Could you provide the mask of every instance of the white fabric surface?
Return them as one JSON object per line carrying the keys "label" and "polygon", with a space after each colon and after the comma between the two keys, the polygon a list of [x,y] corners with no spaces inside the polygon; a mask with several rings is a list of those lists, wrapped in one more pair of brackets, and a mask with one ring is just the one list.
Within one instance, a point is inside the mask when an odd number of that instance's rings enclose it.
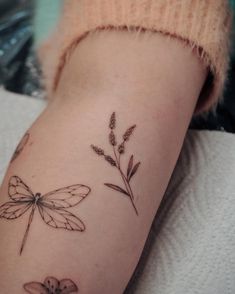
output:
{"label": "white fabric surface", "polygon": [[235,136],[231,134],[203,131],[189,131],[179,160],[161,207],[152,227],[149,243],[144,252],[139,268],[141,273],[137,275],[134,286],[130,288],[130,293],[141,294],[235,294],[235,288]]}
{"label": "white fabric surface", "polygon": [[[189,131],[179,160],[161,207],[155,220],[147,243],[139,265],[126,293],[147,294],[235,294],[235,136],[231,134],[203,131]],[[2,179],[9,160],[19,139],[45,106],[42,101],[7,93],[2,90],[0,94],[0,180]]]}
{"label": "white fabric surface", "polygon": [[27,97],[7,92],[0,88],[0,184],[2,180],[9,161],[15,149],[21,138],[25,132],[27,130],[43,109],[45,105],[45,101],[39,100],[34,99],[36,98]]}

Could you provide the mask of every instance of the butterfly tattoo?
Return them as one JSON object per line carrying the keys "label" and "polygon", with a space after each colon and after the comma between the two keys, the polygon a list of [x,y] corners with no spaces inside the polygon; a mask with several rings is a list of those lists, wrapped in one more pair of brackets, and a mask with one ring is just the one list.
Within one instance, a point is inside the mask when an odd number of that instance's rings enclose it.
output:
{"label": "butterfly tattoo", "polygon": [[27,132],[23,137],[16,148],[16,149],[11,159],[10,163],[12,163],[20,154],[23,150],[25,146],[28,142],[30,137],[30,134]]}
{"label": "butterfly tattoo", "polygon": [[78,217],[66,210],[79,204],[90,193],[91,189],[84,185],[79,184],[70,186],[55,190],[44,195],[40,193],[34,194],[28,186],[17,176],[12,176],[9,181],[8,190],[8,195],[12,201],[6,203],[0,206],[0,217],[9,220],[13,220],[18,218],[25,214],[30,209],[30,213],[26,230],[22,242],[20,250],[20,256],[22,253],[26,242],[36,209],[38,210],[41,217],[44,222],[51,227],[58,229],[63,229],[71,231],[79,231],[81,232],[85,230],[85,225]]}
{"label": "butterfly tattoo", "polygon": [[26,291],[27,292],[31,294],[63,294],[76,293],[78,292],[78,288],[74,282],[69,279],[64,279],[60,281],[53,277],[47,277],[44,282],[45,283],[33,282],[27,283],[23,286]]}

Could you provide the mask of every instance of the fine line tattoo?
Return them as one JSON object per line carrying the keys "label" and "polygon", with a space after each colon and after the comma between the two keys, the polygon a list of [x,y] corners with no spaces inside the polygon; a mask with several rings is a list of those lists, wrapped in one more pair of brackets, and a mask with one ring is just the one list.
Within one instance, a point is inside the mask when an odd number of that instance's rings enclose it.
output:
{"label": "fine line tattoo", "polygon": [[8,190],[8,195],[12,201],[6,203],[0,206],[0,218],[4,218],[8,220],[13,220],[19,218],[29,210],[31,211],[29,217],[27,227],[25,232],[20,250],[20,255],[22,254],[29,232],[36,208],[37,208],[42,219],[46,224],[52,227],[72,231],[79,231],[81,232],[85,230],[85,225],[79,218],[65,209],[73,207],[79,204],[90,193],[91,189],[87,186],[79,184],[70,186],[55,190],[44,195],[40,193],[34,194],[28,186],[17,176],[12,176],[9,181]]}
{"label": "fine line tattoo", "polygon": [[28,132],[26,133],[25,134],[17,146],[15,151],[11,159],[10,163],[11,163],[20,155],[23,150],[25,146],[28,142],[30,137],[30,135]]}
{"label": "fine line tattoo", "polygon": [[138,215],[138,211],[134,201],[135,199],[130,182],[133,177],[136,173],[141,163],[140,162],[134,163],[134,157],[135,156],[131,155],[126,172],[124,172],[121,163],[122,156],[125,154],[126,144],[129,140],[133,133],[136,127],[136,124],[128,128],[122,137],[122,142],[118,145],[114,131],[116,127],[116,116],[115,112],[113,112],[110,119],[109,126],[110,131],[109,136],[109,142],[112,147],[113,156],[107,155],[103,149],[91,144],[91,147],[97,155],[101,156],[112,166],[118,169],[119,172],[125,187],[125,189],[117,185],[109,183],[105,183],[104,185],[129,197],[136,214]]}
{"label": "fine line tattoo", "polygon": [[64,279],[60,281],[53,277],[47,277],[44,282],[45,283],[33,282],[27,283],[23,285],[24,291],[25,289],[27,293],[34,294],[61,294],[78,293],[78,288],[77,286],[72,280],[68,279]]}

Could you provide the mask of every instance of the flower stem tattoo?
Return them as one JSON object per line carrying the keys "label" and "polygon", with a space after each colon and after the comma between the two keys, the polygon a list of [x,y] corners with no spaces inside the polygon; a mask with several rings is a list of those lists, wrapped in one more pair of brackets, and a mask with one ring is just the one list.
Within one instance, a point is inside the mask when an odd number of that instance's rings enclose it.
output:
{"label": "flower stem tattoo", "polygon": [[25,232],[20,250],[20,256],[22,253],[26,242],[36,209],[38,209],[40,216],[45,223],[51,227],[58,229],[64,229],[70,231],[79,231],[81,232],[85,230],[85,225],[79,218],[65,209],[73,207],[79,204],[89,194],[91,190],[89,187],[79,184],[70,186],[55,190],[44,195],[40,193],[34,194],[28,186],[17,176],[12,176],[9,181],[8,190],[8,195],[12,201],[6,203],[0,206],[0,217],[9,220],[13,220],[18,218],[25,214],[29,209],[30,211],[27,227]]}
{"label": "flower stem tattoo", "polygon": [[123,182],[124,188],[114,184],[106,183],[104,185],[129,197],[129,198],[134,209],[136,214],[138,215],[138,211],[135,204],[135,199],[130,182],[133,177],[136,173],[141,163],[139,162],[134,165],[134,156],[132,155],[130,157],[126,173],[123,170],[121,163],[122,156],[125,154],[126,148],[126,144],[129,140],[133,133],[137,125],[130,126],[123,135],[122,138],[122,142],[119,144],[117,143],[116,136],[114,131],[116,127],[116,115],[114,111],[110,118],[109,127],[110,131],[109,136],[109,142],[112,147],[113,156],[111,156],[106,154],[104,150],[92,144],[91,147],[96,154],[103,157],[110,165],[116,168],[119,172]]}
{"label": "flower stem tattoo", "polygon": [[12,163],[21,153],[28,142],[30,137],[30,135],[28,132],[26,133],[25,134],[17,146],[15,151],[11,159],[10,163]]}
{"label": "flower stem tattoo", "polygon": [[68,279],[64,279],[60,281],[53,277],[47,277],[44,282],[44,283],[35,282],[25,283],[23,287],[26,292],[32,294],[61,294],[78,293],[78,288],[77,286],[72,280]]}

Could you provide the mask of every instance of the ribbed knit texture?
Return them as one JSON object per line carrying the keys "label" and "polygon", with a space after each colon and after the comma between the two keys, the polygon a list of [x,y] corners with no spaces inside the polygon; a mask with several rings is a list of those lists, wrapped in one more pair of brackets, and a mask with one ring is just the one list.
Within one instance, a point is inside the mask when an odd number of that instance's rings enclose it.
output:
{"label": "ribbed knit texture", "polygon": [[50,95],[56,88],[63,68],[69,55],[70,49],[74,47],[88,33],[97,29],[126,28],[130,30],[135,29],[142,29],[165,34],[179,39],[179,40],[187,42],[190,47],[209,68],[214,80],[203,91],[197,107],[200,111],[209,109],[221,96],[225,80],[228,63],[229,37],[231,18],[226,0],[66,0],[63,15],[55,33],[44,46],[42,53],[42,59],[44,66],[45,80]]}

